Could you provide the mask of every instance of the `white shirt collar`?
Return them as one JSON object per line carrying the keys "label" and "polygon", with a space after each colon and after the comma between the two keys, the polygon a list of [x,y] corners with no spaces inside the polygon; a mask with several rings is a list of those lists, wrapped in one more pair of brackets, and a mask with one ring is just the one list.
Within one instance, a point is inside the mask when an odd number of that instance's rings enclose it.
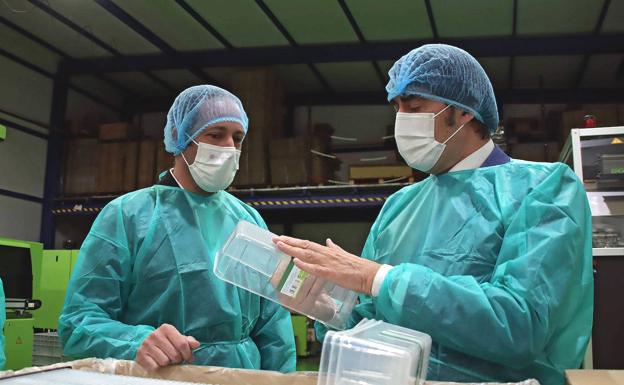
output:
{"label": "white shirt collar", "polygon": [[492,152],[495,147],[493,142],[490,138],[490,140],[480,148],[459,162],[449,170],[449,172],[469,170],[478,168],[482,165]]}

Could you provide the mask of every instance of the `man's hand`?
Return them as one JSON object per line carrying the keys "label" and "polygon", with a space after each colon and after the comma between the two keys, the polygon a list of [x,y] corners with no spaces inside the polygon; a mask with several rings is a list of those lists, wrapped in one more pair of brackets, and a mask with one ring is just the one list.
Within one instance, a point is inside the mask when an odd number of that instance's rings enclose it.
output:
{"label": "man's hand", "polygon": [[193,362],[193,357],[192,351],[201,345],[194,337],[182,335],[174,326],[167,324],[163,324],[146,338],[139,349],[136,356],[136,362],[149,371],[153,371],[161,367],[184,362]]}
{"label": "man's hand", "polygon": [[375,262],[365,259],[349,253],[333,243],[329,238],[326,242],[327,247],[313,242],[285,236],[281,236],[273,239],[279,250],[293,257],[295,266],[317,277],[323,278],[345,288],[369,295],[371,294],[372,284],[376,274],[381,266]]}

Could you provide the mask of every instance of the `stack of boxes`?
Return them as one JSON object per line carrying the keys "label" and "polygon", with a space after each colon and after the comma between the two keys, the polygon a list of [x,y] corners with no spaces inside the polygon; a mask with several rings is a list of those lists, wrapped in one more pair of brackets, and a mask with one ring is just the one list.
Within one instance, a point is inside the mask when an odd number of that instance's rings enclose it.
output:
{"label": "stack of boxes", "polygon": [[164,151],[164,146],[161,139],[139,139],[141,135],[140,129],[129,123],[121,122],[100,125],[98,139],[86,138],[80,138],[70,139],[66,144],[66,151],[63,184],[63,195],[72,196],[100,194],[116,194],[130,191],[152,185],[157,179],[158,173],[172,167],[174,157]]}

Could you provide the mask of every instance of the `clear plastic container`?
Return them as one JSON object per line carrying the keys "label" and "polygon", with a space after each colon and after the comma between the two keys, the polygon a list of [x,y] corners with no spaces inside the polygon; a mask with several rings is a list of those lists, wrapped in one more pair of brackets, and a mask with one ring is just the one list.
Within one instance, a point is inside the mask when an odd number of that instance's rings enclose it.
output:
{"label": "clear plastic container", "polygon": [[49,332],[47,333],[35,333],[33,341],[33,356],[40,356],[55,357],[59,358],[63,357],[63,348],[59,338],[57,332]]}
{"label": "clear plastic container", "polygon": [[424,384],[426,377],[431,346],[431,339],[428,335],[409,329],[379,321],[364,320],[351,330],[338,332],[329,331],[324,340],[319,371],[318,385],[344,385],[348,384],[369,385],[403,385]]}
{"label": "clear plastic container", "polygon": [[363,328],[370,327],[381,321],[377,321],[364,319],[355,328],[340,332],[328,331],[323,342],[323,351],[321,357],[319,368],[319,378],[318,385],[327,385],[337,383],[335,375],[338,362],[338,357],[341,351],[340,346],[341,339],[350,335],[358,331],[359,328]]}
{"label": "clear plastic container", "polygon": [[291,257],[279,251],[271,240],[277,235],[248,222],[241,220],[216,256],[214,267],[215,275],[225,281],[281,304],[285,307],[319,321],[336,329],[344,329],[356,301],[357,294],[332,283],[299,270],[293,263]]}

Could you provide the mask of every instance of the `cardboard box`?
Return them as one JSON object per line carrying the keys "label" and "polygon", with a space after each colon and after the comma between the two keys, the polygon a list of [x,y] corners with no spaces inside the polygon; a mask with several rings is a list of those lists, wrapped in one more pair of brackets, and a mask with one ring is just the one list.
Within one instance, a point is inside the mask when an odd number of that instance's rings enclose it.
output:
{"label": "cardboard box", "polygon": [[164,145],[161,141],[156,143],[157,148],[156,149],[156,164],[155,175],[157,180],[160,174],[171,169],[174,165],[174,156],[166,151]]}
{"label": "cardboard box", "polygon": [[162,139],[164,135],[164,129],[166,125],[167,117],[167,112],[147,112],[135,116],[134,124],[140,128],[140,131],[145,138]]}
{"label": "cardboard box", "polygon": [[252,131],[247,139],[243,142],[239,166],[233,185],[237,187],[262,187],[269,184],[269,175],[267,143],[261,132],[256,132]]}
{"label": "cardboard box", "polygon": [[269,152],[270,158],[292,158],[306,156],[310,155],[310,140],[306,137],[292,137],[294,138],[276,139],[271,140],[269,144]]}
{"label": "cardboard box", "polygon": [[537,130],[538,123],[536,119],[528,118],[512,118],[507,120],[507,125],[512,133],[518,136],[529,136],[533,131]]}
{"label": "cardboard box", "polygon": [[96,192],[97,188],[97,182],[99,154],[99,144],[96,139],[71,139],[66,142],[65,155],[65,163],[63,171],[63,194],[67,196],[86,195]]}
{"label": "cardboard box", "polygon": [[259,187],[269,185],[269,168],[268,145],[270,138],[281,138],[283,130],[283,94],[281,82],[275,71],[267,68],[242,71],[235,73],[232,78],[232,92],[239,97],[249,118],[249,129],[242,147],[242,152],[238,171],[233,185],[239,187]]}
{"label": "cardboard box", "polygon": [[284,185],[308,185],[310,178],[310,164],[311,156],[309,139],[305,137],[292,138],[272,140],[269,145],[270,163],[271,184],[279,186]]}
{"label": "cardboard box", "polygon": [[554,162],[558,161],[560,150],[559,144],[556,142],[537,142],[535,143],[517,143],[512,145],[510,155],[513,158],[537,162]]}
{"label": "cardboard box", "polygon": [[334,154],[337,156],[341,163],[339,170],[335,174],[334,179],[341,181],[349,181],[349,171],[352,166],[384,166],[403,165],[404,163],[398,153],[392,150],[385,150],[383,151],[346,152]]}
{"label": "cardboard box", "polygon": [[121,142],[117,143],[100,143],[97,180],[97,193],[119,193],[128,192],[136,189],[136,183],[138,152],[138,142]]}
{"label": "cardboard box", "polygon": [[339,168],[341,161],[337,158],[332,159],[326,156],[322,156],[317,153],[332,155],[331,144],[331,135],[335,132],[331,125],[323,123],[318,123],[313,126],[311,141],[310,145],[311,149],[317,152],[312,154],[310,177],[312,184],[324,184],[328,182],[328,180],[334,178],[334,174]]}
{"label": "cardboard box", "polygon": [[570,133],[570,130],[574,128],[584,128],[584,116],[589,115],[594,115],[596,118],[596,123],[597,127],[604,127],[617,126],[619,123],[618,109],[614,106],[604,105],[585,105],[582,110],[563,111],[561,115],[562,125],[562,132],[561,139],[566,140]]}
{"label": "cardboard box", "polygon": [[568,385],[624,385],[624,370],[566,370],[565,373]]}
{"label": "cardboard box", "polygon": [[275,186],[279,186],[308,185],[310,180],[309,175],[309,162],[302,158],[286,158],[270,159],[271,184]]}
{"label": "cardboard box", "polygon": [[[49,366],[28,368],[16,372],[10,371],[0,372],[0,379],[63,368],[70,368],[76,370],[87,371],[146,378],[150,378],[216,385],[317,385],[317,372],[297,372],[286,374],[270,371],[249,370],[207,366],[178,365],[162,368],[155,372],[149,373],[133,361],[89,358],[71,362],[55,364]],[[427,381],[426,385],[457,385],[457,383]],[[514,384],[519,385],[540,385],[536,380],[528,380]],[[489,385],[503,385],[493,383]]]}
{"label": "cardboard box", "polygon": [[99,131],[98,139],[101,141],[117,141],[122,140],[135,139],[139,136],[140,130],[135,126],[129,123],[125,122],[118,122],[114,123],[110,123],[104,124],[99,125],[98,133]]}
{"label": "cardboard box", "polygon": [[276,71],[270,68],[260,68],[241,71],[235,73],[232,77],[232,92],[240,99],[249,118],[249,124],[250,128],[260,129],[265,135],[266,139],[273,138],[278,138],[282,136],[284,120],[283,105],[283,87]]}
{"label": "cardboard box", "polygon": [[390,179],[404,177],[412,177],[412,170],[409,166],[403,165],[397,165],[395,166],[351,166],[349,172],[349,179],[355,180],[360,179]]}
{"label": "cardboard box", "polygon": [[156,160],[157,154],[156,150],[157,142],[151,139],[141,140],[139,147],[137,181],[137,188],[142,188],[152,186],[156,180]]}
{"label": "cardboard box", "polygon": [[562,123],[562,127],[564,131],[569,131],[574,128],[584,128],[584,117],[587,113],[581,110],[573,110],[571,111],[563,111],[561,117]]}
{"label": "cardboard box", "polygon": [[106,117],[101,114],[95,114],[87,109],[73,112],[69,111],[68,110],[67,115],[73,117],[67,121],[66,126],[70,134],[84,136],[93,136],[97,135],[100,122],[105,121]]}

